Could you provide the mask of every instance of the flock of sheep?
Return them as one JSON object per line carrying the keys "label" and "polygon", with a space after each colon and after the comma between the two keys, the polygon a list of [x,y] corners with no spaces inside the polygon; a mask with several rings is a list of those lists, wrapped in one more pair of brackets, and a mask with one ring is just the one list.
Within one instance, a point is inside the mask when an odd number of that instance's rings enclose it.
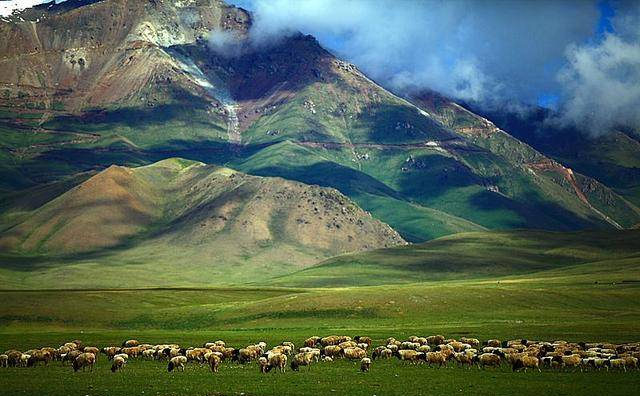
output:
{"label": "flock of sheep", "polygon": [[402,361],[440,367],[454,364],[460,367],[499,367],[504,364],[510,365],[513,371],[542,368],[591,370],[610,369],[622,370],[637,369],[640,356],[640,343],[613,344],[609,343],[573,343],[564,341],[546,342],[523,340],[502,341],[493,339],[482,342],[474,338],[446,339],[441,335],[425,337],[412,336],[402,342],[390,336],[383,345],[372,348],[372,338],[361,336],[354,337],[333,335],[324,337],[313,336],[305,340],[303,346],[297,349],[292,342],[284,342],[269,349],[264,341],[241,348],[228,347],[224,341],[207,342],[202,347],[186,348],[176,344],[143,344],[135,340],[127,340],[120,346],[108,346],[101,349],[94,346],[86,346],[79,340],[68,342],[58,348],[48,347],[21,352],[13,349],[0,355],[0,367],[31,367],[48,364],[52,361],[69,362],[75,371],[88,369],[92,371],[101,352],[111,361],[111,371],[116,372],[123,369],[129,359],[137,358],[167,362],[167,371],[184,371],[185,365],[190,362],[208,365],[213,373],[217,373],[223,361],[232,361],[244,364],[256,361],[261,373],[266,373],[272,370],[285,372],[288,364],[293,371],[298,371],[302,365],[309,367],[318,362],[332,362],[337,359],[360,360],[360,371],[368,372],[374,360],[397,358]]}

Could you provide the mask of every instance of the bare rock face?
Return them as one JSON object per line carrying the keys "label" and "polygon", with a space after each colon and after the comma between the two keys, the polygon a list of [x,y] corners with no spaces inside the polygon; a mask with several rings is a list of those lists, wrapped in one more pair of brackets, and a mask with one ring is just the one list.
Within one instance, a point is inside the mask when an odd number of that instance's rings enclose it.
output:
{"label": "bare rock face", "polygon": [[168,80],[179,81],[182,73],[175,73],[176,62],[166,51],[167,47],[190,44],[205,39],[211,30],[233,30],[242,35],[248,30],[250,19],[247,12],[216,0],[149,1],[133,0],[72,1],[57,5],[41,5],[0,21],[0,55],[0,103],[41,102],[47,109],[62,103],[69,110],[140,101],[149,87]]}

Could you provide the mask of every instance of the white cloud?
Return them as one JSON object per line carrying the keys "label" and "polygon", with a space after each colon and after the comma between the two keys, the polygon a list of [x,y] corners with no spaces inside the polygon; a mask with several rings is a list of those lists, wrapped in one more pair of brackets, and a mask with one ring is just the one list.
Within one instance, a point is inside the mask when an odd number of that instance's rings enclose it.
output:
{"label": "white cloud", "polygon": [[12,14],[15,10],[21,10],[32,7],[35,5],[47,2],[48,1],[36,0],[10,0],[8,1],[4,0],[0,2],[0,16],[8,16]]}
{"label": "white cloud", "polygon": [[616,34],[607,33],[600,43],[570,46],[567,51],[568,63],[557,76],[562,86],[562,94],[565,99],[560,120],[562,123],[575,125],[594,134],[600,134],[618,126],[640,128],[640,4],[635,13],[624,13],[613,21]]}
{"label": "white cloud", "polygon": [[554,77],[560,66],[566,48],[570,43],[581,42],[592,36],[599,14],[595,0],[576,1],[526,0],[521,1],[431,0],[420,1],[402,0],[380,0],[376,1],[356,0],[236,0],[239,4],[253,11],[256,16],[251,38],[257,42],[267,42],[292,32],[299,31],[316,36],[322,45],[353,62],[375,79],[393,87],[404,90],[430,88],[458,98],[486,102],[512,100],[534,103],[541,92],[557,90],[557,82]]}

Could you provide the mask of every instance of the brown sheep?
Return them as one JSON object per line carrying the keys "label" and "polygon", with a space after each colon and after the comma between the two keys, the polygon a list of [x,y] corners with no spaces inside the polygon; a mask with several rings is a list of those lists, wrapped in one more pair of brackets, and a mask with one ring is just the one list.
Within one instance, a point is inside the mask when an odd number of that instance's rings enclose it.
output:
{"label": "brown sheep", "polygon": [[338,344],[339,347],[343,349],[349,348],[353,348],[358,347],[358,344],[354,341],[346,341]]}
{"label": "brown sheep", "polygon": [[447,355],[441,352],[428,352],[425,356],[426,361],[429,366],[437,364],[438,366],[439,367],[446,366],[447,362]]}
{"label": "brown sheep", "polygon": [[140,345],[139,341],[134,339],[129,339],[131,340],[127,340],[122,343],[122,347],[135,347],[139,345]]}
{"label": "brown sheep", "polygon": [[88,353],[93,353],[95,356],[97,361],[100,351],[97,347],[84,347],[83,350],[83,352]]}
{"label": "brown sheep", "polygon": [[[277,370],[283,373],[286,371],[287,356],[283,354],[274,354],[268,358],[268,365],[266,369],[267,372],[275,368]],[[309,356],[309,353],[305,353],[306,356]]]}
{"label": "brown sheep", "polygon": [[427,337],[427,341],[429,345],[439,345],[444,343],[445,339],[446,338],[442,335],[433,335],[435,336],[431,336]]}
{"label": "brown sheep", "polygon": [[363,358],[366,357],[366,351],[360,348],[356,347],[352,347],[350,348],[345,348],[342,352],[343,357],[350,360],[358,360]]}
{"label": "brown sheep", "polygon": [[307,338],[304,342],[304,346],[307,347],[315,347],[317,343],[321,340],[321,337],[315,336]]}
{"label": "brown sheep", "polygon": [[118,371],[118,370],[122,370],[126,364],[126,360],[123,357],[120,356],[113,358],[113,362],[111,367],[111,371],[114,373]]}
{"label": "brown sheep", "polygon": [[307,366],[309,370],[310,369],[310,365],[314,360],[313,355],[310,353],[297,353],[293,358],[291,362],[290,366],[293,371],[299,371],[299,367],[302,366]]}
{"label": "brown sheep", "polygon": [[81,352],[77,350],[73,350],[68,353],[62,356],[62,362],[68,361],[73,363],[75,360],[82,352]]}
{"label": "brown sheep", "polygon": [[107,356],[109,360],[113,359],[114,356],[119,353],[121,348],[120,347],[110,346],[112,347],[107,347],[103,348],[103,353]]}
{"label": "brown sheep", "polygon": [[139,355],[142,351],[140,347],[136,346],[132,347],[125,347],[120,350],[122,351],[120,352],[125,353],[133,358],[135,358],[139,356]]}
{"label": "brown sheep", "polygon": [[362,336],[357,336],[353,339],[358,343],[364,343],[368,345],[368,347],[371,347],[372,343],[372,339],[370,337]]}
{"label": "brown sheep", "polygon": [[582,362],[581,356],[577,354],[573,354],[571,355],[563,356],[561,357],[562,361],[562,367],[564,368],[568,367],[575,368],[580,367]]}
{"label": "brown sheep", "polygon": [[455,360],[460,367],[464,367],[466,364],[470,369],[473,364],[473,355],[465,352],[458,352],[453,355]]}
{"label": "brown sheep", "polygon": [[90,367],[90,371],[93,371],[93,367],[95,363],[96,359],[95,355],[92,353],[86,352],[88,353],[82,353],[76,357],[73,363],[73,368],[75,373],[81,369],[84,371],[86,367]]}
{"label": "brown sheep", "polygon": [[239,362],[243,364],[251,361],[252,360],[257,359],[262,353],[261,349],[253,347],[246,347],[248,348],[243,348],[239,350],[238,354]]}
{"label": "brown sheep", "polygon": [[491,347],[497,348],[501,347],[502,344],[500,340],[496,339],[491,339],[486,342],[486,346]]}
{"label": "brown sheep", "polygon": [[324,355],[327,356],[335,358],[340,356],[342,352],[342,350],[339,346],[335,345],[326,346],[323,350]]}
{"label": "brown sheep", "polygon": [[41,350],[34,350],[32,351],[31,352],[29,359],[28,357],[27,367],[32,367],[36,365],[38,364],[36,363],[43,362],[46,366],[51,359],[52,361],[52,355],[50,352]]}
{"label": "brown sheep", "polygon": [[360,371],[363,372],[367,372],[370,370],[371,360],[371,359],[364,357],[366,358],[362,358],[360,367]]}
{"label": "brown sheep", "polygon": [[401,349],[403,350],[398,350],[395,354],[398,358],[399,360],[412,362],[413,363],[417,362],[422,355],[423,357],[423,354],[411,349]]}
{"label": "brown sheep", "polygon": [[489,353],[482,353],[484,354],[474,356],[473,360],[478,366],[478,367],[483,369],[488,366],[493,367],[499,367],[501,363],[501,358],[497,355]]}
{"label": "brown sheep", "polygon": [[340,343],[340,337],[338,336],[328,336],[320,339],[320,344],[323,346],[336,345]]}
{"label": "brown sheep", "polygon": [[539,358],[532,356],[524,355],[512,361],[512,369],[514,372],[523,368],[525,372],[527,368],[536,368],[540,373],[539,362]]}
{"label": "brown sheep", "polygon": [[207,354],[207,360],[210,368],[213,373],[217,373],[222,360],[220,356],[219,357],[219,352],[211,352]]}
{"label": "brown sheep", "polygon": [[480,346],[480,342],[478,339],[474,338],[461,337],[460,340],[460,342],[465,343],[470,345],[474,348],[476,348]]}

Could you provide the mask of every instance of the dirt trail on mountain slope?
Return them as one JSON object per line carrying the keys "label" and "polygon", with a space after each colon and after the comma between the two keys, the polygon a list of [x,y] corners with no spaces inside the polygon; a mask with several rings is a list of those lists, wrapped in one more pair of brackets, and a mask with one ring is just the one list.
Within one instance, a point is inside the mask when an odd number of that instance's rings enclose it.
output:
{"label": "dirt trail on mountain slope", "polygon": [[614,220],[593,206],[583,192],[578,183],[572,170],[552,161],[546,161],[544,162],[527,164],[532,169],[551,171],[558,173],[571,185],[577,197],[591,210],[610,224],[619,229],[623,229],[623,227]]}

